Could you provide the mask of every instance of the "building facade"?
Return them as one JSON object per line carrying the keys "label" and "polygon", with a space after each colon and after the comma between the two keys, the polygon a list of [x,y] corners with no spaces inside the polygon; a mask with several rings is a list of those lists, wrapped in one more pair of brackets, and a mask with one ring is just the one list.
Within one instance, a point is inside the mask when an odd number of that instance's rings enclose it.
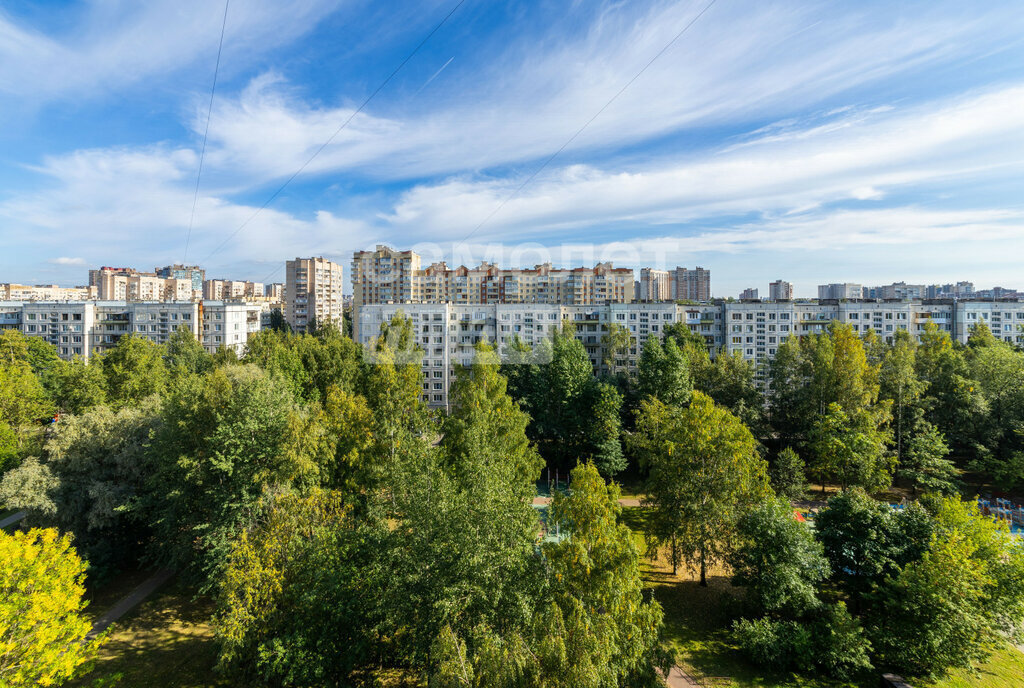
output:
{"label": "building facade", "polygon": [[205,278],[205,270],[197,266],[187,266],[180,264],[171,265],[154,269],[154,274],[158,277],[169,279],[184,280],[188,282],[193,295],[198,298],[202,295]]}
{"label": "building facade", "polygon": [[239,356],[243,356],[248,337],[262,329],[262,305],[235,301],[204,301],[201,308],[202,326],[200,342],[209,353],[216,353],[221,347],[233,350]]}
{"label": "building facade", "polygon": [[746,288],[740,293],[739,298],[742,300],[759,300],[759,290],[756,288]]}
{"label": "building facade", "polygon": [[97,295],[97,288],[88,286],[70,287],[63,287],[56,285],[24,285],[12,283],[0,284],[0,300],[13,301],[77,301],[95,299]]}
{"label": "building facade", "polygon": [[636,296],[638,301],[669,301],[674,299],[672,276],[668,270],[658,270],[651,268],[642,268]]}
{"label": "building facade", "polygon": [[612,323],[629,330],[630,342],[627,350],[619,353],[624,367],[634,369],[644,343],[650,335],[661,336],[665,326],[675,322],[685,322],[691,330],[703,336],[710,351],[716,351],[721,346],[720,307],[712,304],[686,306],[668,303],[613,303],[596,306],[537,304],[389,304],[365,305],[356,309],[353,335],[357,342],[368,345],[380,334],[382,324],[400,315],[411,319],[423,357],[423,400],[432,406],[447,407],[449,390],[458,367],[471,364],[477,342],[485,341],[497,346],[499,353],[505,355],[516,336],[542,355],[542,344],[565,320],[575,325],[575,336],[584,345],[595,373],[606,372],[606,336]]}
{"label": "building facade", "polygon": [[712,297],[711,292],[711,281],[710,271],[699,266],[691,270],[684,267],[677,267],[674,271],[674,298],[678,300],[700,301],[710,301]]}
{"label": "building facade", "polygon": [[827,300],[858,299],[863,298],[864,292],[862,285],[853,283],[834,283],[818,286],[818,300]]}
{"label": "building facade", "polygon": [[645,341],[652,335],[660,336],[666,325],[681,322],[703,338],[712,357],[720,351],[746,359],[755,367],[758,384],[764,389],[768,363],[786,337],[824,334],[832,321],[849,324],[860,337],[870,330],[890,344],[901,329],[919,339],[929,322],[965,344],[973,326],[984,322],[998,338],[1024,347],[1024,301],[899,300],[895,301],[807,301],[721,302],[688,306],[674,303],[606,304],[598,307],[512,304],[395,304],[360,306],[354,315],[354,338],[367,346],[380,334],[382,324],[401,314],[411,319],[423,354],[424,400],[432,406],[445,407],[457,367],[471,363],[476,342],[483,340],[497,346],[500,354],[508,357],[510,344],[516,336],[535,349],[565,320],[575,324],[575,334],[588,353],[595,374],[609,372],[605,367],[607,342],[604,338],[612,322],[629,330],[631,338],[624,367],[634,369]]}
{"label": "building facade", "polygon": [[230,348],[242,355],[249,336],[260,329],[263,305],[237,302],[199,301],[163,302],[96,301],[34,302],[0,301],[0,329],[19,329],[25,336],[41,338],[55,346],[60,357],[68,361],[76,357],[86,361],[113,348],[123,335],[130,334],[164,345],[177,329],[184,327],[212,354],[222,347]]}
{"label": "building facade", "polygon": [[341,264],[335,263],[322,257],[306,258],[298,258],[286,262],[286,273],[284,309],[284,316],[291,327],[298,332],[305,332],[311,323],[340,325],[343,317],[343,273]]}
{"label": "building facade", "polygon": [[782,300],[792,300],[793,296],[793,286],[790,282],[782,280],[777,280],[769,284],[769,299],[773,301]]}
{"label": "building facade", "polygon": [[454,303],[459,304],[569,304],[581,305],[631,302],[634,298],[634,274],[631,269],[614,267],[612,263],[600,263],[592,268],[559,269],[546,262],[531,269],[504,269],[485,261],[472,268],[461,266],[453,268],[441,261],[422,268],[421,256],[411,251],[398,251],[379,244],[375,251],[362,251],[354,253],[351,266],[354,306],[397,303],[416,304]]}

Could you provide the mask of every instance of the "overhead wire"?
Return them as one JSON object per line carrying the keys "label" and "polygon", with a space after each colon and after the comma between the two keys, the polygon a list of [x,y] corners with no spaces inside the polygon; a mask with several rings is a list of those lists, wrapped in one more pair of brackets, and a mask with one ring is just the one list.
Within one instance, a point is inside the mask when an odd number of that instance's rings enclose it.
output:
{"label": "overhead wire", "polygon": [[464,244],[471,238],[492,219],[545,169],[548,165],[570,145],[609,107],[656,61],[666,52],[714,5],[717,0],[710,0],[706,6],[695,16],[656,54],[614,95],[533,172],[517,187],[499,203],[497,207],[460,241],[453,245],[453,250]]}
{"label": "overhead wire", "polygon": [[187,258],[196,211],[198,196],[206,149],[214,99],[218,77],[226,26],[226,22],[230,0],[225,0],[225,5],[218,47],[213,80],[209,102],[208,111],[199,161],[193,201],[187,233],[182,264],[187,264]]}
{"label": "overhead wire", "polygon": [[318,147],[310,157],[253,212],[250,216],[203,259],[203,263],[217,253],[236,236],[290,185],[353,120],[373,99],[405,66],[420,50],[447,22],[467,0],[459,0],[455,5],[444,17],[381,83],[349,116],[322,145]]}

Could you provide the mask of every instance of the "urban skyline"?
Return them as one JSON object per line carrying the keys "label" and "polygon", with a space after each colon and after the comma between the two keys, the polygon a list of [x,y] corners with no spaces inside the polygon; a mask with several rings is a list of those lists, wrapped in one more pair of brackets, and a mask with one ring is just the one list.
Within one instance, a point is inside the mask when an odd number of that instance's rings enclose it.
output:
{"label": "urban skyline", "polygon": [[[0,138],[0,228],[5,242],[0,275],[11,282],[69,283],[84,265],[200,262],[209,272],[269,283],[288,255],[321,255],[337,262],[380,241],[407,247],[436,242],[452,264],[488,261],[510,265],[516,247],[526,242],[550,251],[592,243],[593,260],[552,260],[556,265],[610,260],[623,267],[703,265],[713,268],[721,295],[791,274],[797,296],[812,296],[815,285],[832,281],[934,283],[969,277],[983,287],[1015,284],[1024,247],[1024,220],[1018,196],[1024,86],[1020,76],[1024,17],[1013,2],[969,9],[955,3],[753,6],[715,5],[679,40],[630,81],[705,4],[686,2],[488,4],[486,9],[457,12],[334,139],[330,138],[442,17],[441,7],[395,2],[386,14],[324,0],[311,0],[300,9],[261,1],[229,8],[199,195],[194,192],[223,10],[209,3],[161,1],[113,10],[101,4],[15,5],[0,16],[0,32],[17,38],[0,46],[0,106],[8,116]],[[630,86],[589,125],[589,121],[626,83]],[[624,246],[636,254],[635,261],[614,255]]]}

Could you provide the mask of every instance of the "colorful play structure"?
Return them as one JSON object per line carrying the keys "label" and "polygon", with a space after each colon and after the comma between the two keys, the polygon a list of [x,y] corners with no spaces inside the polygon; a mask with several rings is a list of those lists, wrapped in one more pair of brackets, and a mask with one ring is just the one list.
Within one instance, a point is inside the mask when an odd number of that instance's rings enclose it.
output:
{"label": "colorful play structure", "polygon": [[1000,497],[979,497],[978,504],[981,512],[998,520],[1004,521],[1009,525],[1012,532],[1018,535],[1024,536],[1024,507],[1008,499]]}

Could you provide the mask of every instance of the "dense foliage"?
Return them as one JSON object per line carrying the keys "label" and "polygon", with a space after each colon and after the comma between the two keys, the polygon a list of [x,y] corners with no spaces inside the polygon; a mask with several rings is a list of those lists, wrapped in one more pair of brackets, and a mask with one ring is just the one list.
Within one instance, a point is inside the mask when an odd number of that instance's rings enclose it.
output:
{"label": "dense foliage", "polygon": [[[661,608],[642,590],[640,547],[622,519],[618,488],[605,479],[622,474],[642,485],[646,554],[698,573],[702,583],[725,568],[743,594],[732,633],[747,657],[764,667],[851,679],[874,667],[927,676],[974,664],[1020,633],[1024,617],[1024,550],[1005,528],[956,496],[966,481],[987,480],[1008,491],[1024,485],[1024,354],[978,325],[964,347],[930,324],[917,340],[901,330],[886,342],[834,323],[822,334],[786,339],[766,370],[708,347],[685,323],[674,324],[639,348],[631,330],[610,324],[600,335],[600,350],[577,339],[569,322],[532,350],[516,339],[501,354],[480,341],[473,364],[457,371],[445,413],[425,407],[423,370],[413,322],[396,317],[365,350],[331,326],[296,336],[281,326],[253,335],[243,356],[225,349],[211,355],[184,329],[162,347],[126,334],[112,350],[89,361],[60,361],[51,346],[11,330],[0,335],[0,505],[28,511],[27,525],[59,529],[9,547],[13,560],[51,549],[53,566],[31,570],[66,597],[49,636],[62,651],[33,661],[38,670],[65,678],[85,659],[60,643],[77,633],[83,570],[95,581],[124,567],[161,563],[179,569],[185,582],[215,597],[221,671],[239,685],[373,685],[384,671],[441,686],[647,686],[672,659],[663,651]],[[571,471],[571,490],[553,495],[544,530],[533,500],[544,467]],[[840,488],[809,527],[793,515],[793,501],[808,498],[808,481]],[[897,508],[876,499],[893,486],[915,500]]]}
{"label": "dense foliage", "polygon": [[0,530],[0,685],[12,688],[59,685],[73,676],[80,666],[94,657],[101,641],[84,639],[92,624],[83,615],[84,573],[85,565],[75,552],[68,536],[61,536],[53,529],[34,529],[10,535]]}

